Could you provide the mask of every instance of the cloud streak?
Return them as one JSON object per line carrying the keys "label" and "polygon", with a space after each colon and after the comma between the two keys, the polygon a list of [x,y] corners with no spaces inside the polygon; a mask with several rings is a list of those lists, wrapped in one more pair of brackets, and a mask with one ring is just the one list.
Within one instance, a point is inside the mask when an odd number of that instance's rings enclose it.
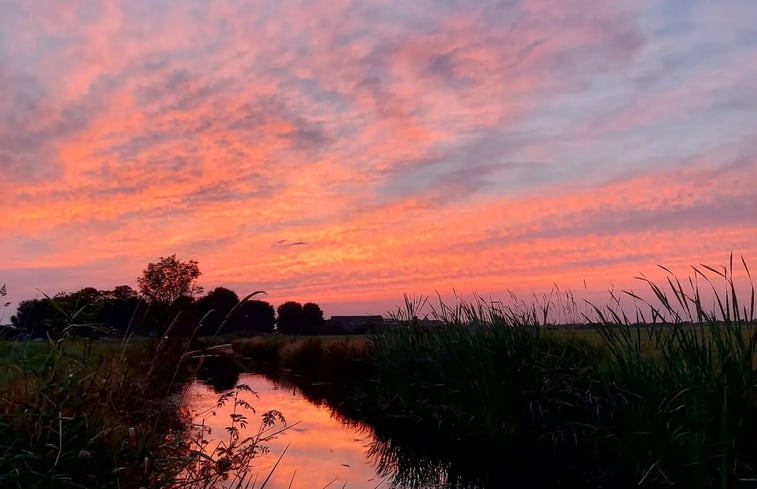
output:
{"label": "cloud streak", "polygon": [[[267,290],[273,299],[321,300],[347,312],[351,303],[387,305],[404,291],[542,289],[559,280],[570,286],[600,275],[622,280],[657,263],[722,261],[730,250],[756,257],[757,219],[753,182],[757,180],[757,149],[751,132],[757,121],[755,34],[749,22],[757,13],[752,1],[727,0],[715,12],[709,2],[622,2],[599,6],[584,0],[537,2],[366,1],[342,0],[324,6],[294,0],[250,6],[227,0],[200,4],[136,1],[105,4],[85,1],[56,5],[37,2],[0,3],[0,201],[3,209],[0,275],[15,298],[34,295],[34,287],[112,286],[114,281],[130,283],[148,261],[173,252],[200,260],[206,283]],[[95,271],[91,285],[62,271],[78,269]],[[297,237],[274,246],[284,236]]]}

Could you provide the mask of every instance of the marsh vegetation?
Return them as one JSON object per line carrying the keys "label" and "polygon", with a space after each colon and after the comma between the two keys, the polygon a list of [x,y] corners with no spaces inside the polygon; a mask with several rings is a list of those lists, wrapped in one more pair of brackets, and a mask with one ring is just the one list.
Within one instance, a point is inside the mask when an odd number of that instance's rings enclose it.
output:
{"label": "marsh vegetation", "polygon": [[[409,298],[394,316],[400,325],[359,341],[343,342],[238,340],[235,350],[263,362],[260,366],[297,383],[314,402],[327,402],[346,422],[370,425],[379,441],[373,448],[395,472],[397,481],[410,486],[437,481],[441,472],[446,482],[490,487],[549,487],[566,484],[595,487],[665,486],[673,484],[685,487],[751,487],[757,474],[757,378],[754,367],[756,342],[753,286],[738,294],[732,262],[728,268],[694,268],[694,277],[684,285],[671,274],[664,287],[647,281],[651,299],[629,292],[633,309],[624,308],[622,296],[612,294],[609,307],[589,306],[588,328],[556,328],[545,322],[550,304],[505,306],[481,300],[475,303],[437,304],[432,312],[444,325],[429,329],[417,319],[427,300]],[[703,305],[705,292],[713,299],[714,310]],[[750,276],[744,262],[742,272]]]}
{"label": "marsh vegetation", "polygon": [[[608,306],[586,305],[582,324],[556,325],[549,308],[559,307],[573,315],[578,308],[568,300],[556,306],[554,301],[501,303],[482,300],[448,303],[408,297],[385,329],[372,335],[333,337],[292,337],[278,333],[234,340],[235,359],[218,353],[211,339],[197,340],[201,320],[190,334],[174,338],[171,322],[160,339],[128,337],[110,342],[76,337],[75,317],[59,336],[40,342],[15,340],[1,343],[0,478],[3,487],[202,487],[251,484],[249,466],[284,425],[283,412],[253,413],[236,376],[242,369],[254,369],[285,385],[293,385],[313,403],[327,405],[342,423],[371,430],[373,441],[367,449],[379,472],[390,475],[401,488],[443,483],[450,487],[551,487],[576,484],[582,487],[752,487],[757,476],[757,327],[754,314],[755,292],[746,262],[721,268],[696,267],[692,277],[683,281],[670,274],[659,284],[643,279],[648,293],[611,294]],[[202,419],[190,417],[183,399],[187,387],[197,375],[218,386],[220,402],[234,406],[225,440],[207,436]],[[746,277],[746,287],[736,285],[735,273]],[[262,427],[247,437],[247,424]]]}

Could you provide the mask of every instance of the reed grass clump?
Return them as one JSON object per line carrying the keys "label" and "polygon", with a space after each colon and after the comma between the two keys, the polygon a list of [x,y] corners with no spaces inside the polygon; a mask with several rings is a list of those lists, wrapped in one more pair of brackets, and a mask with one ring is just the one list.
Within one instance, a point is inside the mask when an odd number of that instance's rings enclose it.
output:
{"label": "reed grass clump", "polygon": [[139,482],[149,475],[145,471],[145,460],[156,456],[152,449],[159,444],[157,425],[167,426],[177,419],[170,406],[159,402],[166,382],[149,379],[138,372],[145,372],[151,361],[149,343],[132,349],[128,344],[94,344],[65,337],[43,343],[17,342],[5,346],[11,350],[2,360],[0,367],[3,389],[0,399],[0,480],[2,487],[111,487]]}
{"label": "reed grass clump", "polygon": [[[596,362],[603,360],[602,352],[585,341],[577,339],[558,339],[545,334],[536,324],[492,325],[473,328],[459,324],[446,324],[433,329],[404,326],[374,336],[371,349],[376,375],[377,392],[371,422],[379,426],[398,424],[417,437],[452,443],[500,468],[532,466],[535,460],[549,460],[553,470],[562,472],[563,480],[579,480],[585,476],[584,465],[574,454],[588,449],[586,440],[599,423],[599,399],[593,393],[595,379],[591,373]],[[454,449],[440,455],[432,445],[429,457],[457,459],[464,455]],[[498,474],[490,473],[491,478],[482,482],[488,485],[513,481],[518,475],[511,471],[505,480],[497,479]]]}
{"label": "reed grass clump", "polygon": [[281,359],[281,351],[287,342],[282,338],[274,336],[261,336],[252,338],[238,339],[232,342],[233,351],[238,355],[250,362],[252,367],[261,371],[270,372],[276,371],[280,367]]}
{"label": "reed grass clump", "polygon": [[[662,285],[639,276],[649,292],[611,293],[608,307],[587,304],[582,321],[593,329],[555,328],[550,300],[531,303],[513,300],[509,304],[480,300],[430,306],[425,297],[408,298],[393,318],[398,325],[370,338],[370,352],[376,386],[362,402],[362,419],[375,427],[380,443],[409,447],[414,456],[397,457],[396,450],[376,449],[377,453],[392,454],[395,465],[405,459],[441,460],[449,472],[489,487],[512,483],[540,487],[574,483],[587,487],[752,487],[757,476],[757,374],[754,369],[757,343],[753,283],[745,260],[735,271],[732,257],[727,267],[692,267],[693,277],[683,281],[666,269]],[[429,306],[432,318],[444,323],[436,327],[421,319]],[[746,278],[747,288],[737,286],[736,273]],[[465,464],[477,467],[465,474]],[[406,473],[418,472],[408,465]],[[580,309],[569,304],[570,312]]]}
{"label": "reed grass clump", "polygon": [[[244,472],[251,459],[264,448],[263,442],[276,434],[269,431],[284,419],[276,412],[262,413],[263,429],[254,439],[239,439],[239,427],[248,421],[243,413],[235,411],[229,427],[232,438],[208,453],[202,450],[204,433],[198,429],[184,403],[184,396],[190,381],[201,371],[204,359],[216,351],[196,350],[196,337],[202,322],[198,323],[189,337],[173,336],[179,316],[168,326],[160,339],[135,338],[132,334],[116,341],[95,341],[91,338],[81,339],[77,333],[82,328],[90,330],[95,326],[78,324],[77,316],[83,308],[70,314],[58,307],[69,323],[58,335],[41,342],[15,340],[0,343],[0,488],[140,488],[182,487],[205,489],[223,486],[219,481]],[[233,401],[236,407],[252,407],[237,397],[225,397],[222,402]],[[189,473],[192,479],[181,478]],[[237,386],[235,393],[245,389]]]}
{"label": "reed grass clump", "polygon": [[[694,275],[683,283],[665,267],[667,276],[662,286],[641,276],[641,280],[650,288],[652,299],[645,299],[632,291],[624,294],[637,302],[630,319],[620,306],[620,298],[613,296],[610,308],[593,307],[595,324],[611,359],[602,364],[600,374],[605,383],[618,391],[623,402],[610,405],[613,423],[608,428],[608,444],[617,457],[628,464],[641,485],[684,484],[688,487],[752,487],[757,473],[757,373],[755,369],[757,334],[754,312],[755,291],[749,270],[743,258],[741,271],[748,279],[748,288],[739,295],[736,283],[732,256],[727,267],[715,268],[706,266],[692,267]],[[705,295],[713,301],[714,307],[705,306]]]}

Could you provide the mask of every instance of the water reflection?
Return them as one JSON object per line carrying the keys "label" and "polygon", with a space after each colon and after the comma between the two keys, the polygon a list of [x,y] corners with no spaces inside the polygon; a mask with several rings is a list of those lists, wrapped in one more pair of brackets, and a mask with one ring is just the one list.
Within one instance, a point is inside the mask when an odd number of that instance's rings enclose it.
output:
{"label": "water reflection", "polygon": [[[253,405],[258,415],[272,409],[282,412],[291,428],[269,443],[269,453],[255,458],[252,473],[257,474],[258,486],[272,469],[281,453],[289,447],[266,487],[273,489],[294,488],[334,488],[367,489],[384,488],[407,489],[471,489],[502,486],[480,479],[481,474],[489,473],[503,462],[495,457],[481,457],[481,451],[445,440],[432,440],[427,437],[419,438],[412,428],[412,419],[390,419],[383,425],[371,426],[345,418],[327,404],[324,396],[318,392],[328,391],[328,385],[304,385],[284,380],[272,381],[262,375],[245,373],[238,376],[237,383],[248,385],[257,395],[245,395],[245,399]],[[207,376],[205,382],[194,382],[188,392],[189,405],[195,413],[216,413],[211,417],[199,416],[211,430],[211,437],[225,438],[232,405],[216,407],[220,387],[228,386],[233,374],[227,377],[217,373]],[[259,421],[250,416],[250,422],[241,437],[252,435],[258,430]]]}
{"label": "water reflection", "polygon": [[[258,395],[245,397],[252,404],[258,414],[274,408],[280,411],[286,416],[288,424],[299,423],[268,444],[271,452],[255,459],[253,470],[260,481],[270,472],[278,457],[289,444],[288,450],[266,487],[272,489],[296,488],[327,487],[333,488],[372,489],[378,487],[398,487],[391,484],[388,477],[379,476],[367,454],[373,441],[372,432],[341,423],[333,417],[329,408],[323,405],[319,406],[308,402],[295,387],[284,387],[256,374],[242,374],[237,382],[249,385]],[[217,408],[218,394],[209,386],[201,382],[194,382],[190,387],[187,399],[192,410],[198,413],[216,413],[204,419],[211,431],[211,436],[224,437],[232,407],[228,405]],[[258,427],[258,421],[251,419],[243,436],[254,434]]]}
{"label": "water reflection", "polygon": [[405,416],[369,416],[371,423],[365,422],[365,413],[354,410],[355,406],[346,399],[343,387],[336,383],[324,382],[309,383],[303,377],[283,375],[279,372],[276,378],[280,385],[296,385],[311,403],[329,406],[336,421],[366,435],[370,440],[365,455],[379,476],[392,483],[391,487],[410,489],[442,488],[447,489],[474,489],[502,487],[522,487],[521,480],[529,487],[530,478],[520,479],[512,468],[505,467],[503,460],[508,459],[499,448],[487,446],[487,440],[482,440],[473,446],[437,435],[427,430],[420,429],[415,419]]}
{"label": "water reflection", "polygon": [[393,484],[410,488],[426,487],[461,488],[475,487],[454,479],[450,480],[448,476],[450,466],[442,462],[419,455],[398,444],[392,439],[379,439],[375,438],[366,455],[372,462],[378,473],[391,476]]}
{"label": "water reflection", "polygon": [[233,359],[223,355],[217,355],[213,356],[205,356],[197,374],[197,378],[213,388],[217,394],[230,390],[237,384],[241,370],[239,366]]}
{"label": "water reflection", "polygon": [[373,427],[361,422],[357,422],[335,415],[339,421],[356,429],[370,433],[371,441],[367,448],[365,455],[378,474],[391,482],[390,487],[409,489],[481,489],[485,487],[504,487],[501,483],[492,484],[490,478],[481,475],[497,472],[502,463],[481,454],[480,447],[472,447],[442,439],[435,439],[419,435],[407,418],[394,420],[398,423],[392,426],[392,420],[387,419],[385,425]]}

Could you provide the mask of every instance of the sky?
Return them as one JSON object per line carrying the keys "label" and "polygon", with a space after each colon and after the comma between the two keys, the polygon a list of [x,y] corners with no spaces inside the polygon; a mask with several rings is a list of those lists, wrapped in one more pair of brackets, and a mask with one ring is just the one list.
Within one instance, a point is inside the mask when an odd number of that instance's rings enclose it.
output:
{"label": "sky", "polygon": [[750,0],[701,1],[472,0],[190,1],[0,1],[0,277],[13,301],[91,286],[133,285],[146,264],[171,254],[200,261],[201,285],[231,287],[240,294],[265,289],[271,302],[316,301],[330,314],[383,313],[402,301],[402,294],[538,293],[557,285],[595,295],[613,287],[636,287],[633,277],[663,264],[686,276],[689,264],[725,264],[731,252],[754,264],[757,252],[757,2]]}

